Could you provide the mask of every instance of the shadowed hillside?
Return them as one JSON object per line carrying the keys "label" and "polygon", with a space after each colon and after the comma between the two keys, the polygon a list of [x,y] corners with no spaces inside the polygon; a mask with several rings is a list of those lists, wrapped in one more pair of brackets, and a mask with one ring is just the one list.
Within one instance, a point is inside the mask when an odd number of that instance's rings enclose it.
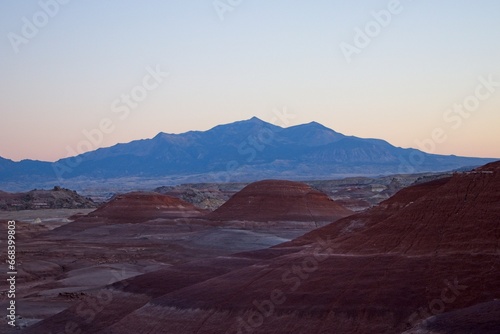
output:
{"label": "shadowed hillside", "polygon": [[[59,330],[66,321],[75,321],[87,333],[365,333],[401,333],[415,327],[411,333],[464,333],[473,328],[479,328],[485,333],[495,333],[499,324],[493,314],[498,314],[499,283],[500,197],[500,163],[493,163],[469,173],[457,174],[450,178],[417,185],[403,190],[373,209],[347,217],[289,242],[266,250],[248,252],[202,262],[194,262],[135,277],[115,284],[106,289],[115,299],[90,323],[81,323],[75,306],[34,326],[26,333],[36,333],[41,330]],[[464,314],[468,319],[455,322],[453,328],[442,325],[456,320],[457,314]],[[487,314],[474,315],[485,310]]]}

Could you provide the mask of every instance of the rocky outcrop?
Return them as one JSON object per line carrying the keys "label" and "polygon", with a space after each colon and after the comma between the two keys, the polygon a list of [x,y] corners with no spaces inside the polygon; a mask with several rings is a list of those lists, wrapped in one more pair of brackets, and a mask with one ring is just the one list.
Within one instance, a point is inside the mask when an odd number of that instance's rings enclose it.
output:
{"label": "rocky outcrop", "polygon": [[179,198],[194,205],[199,208],[213,211],[218,208],[223,204],[236,192],[241,190],[244,186],[243,184],[232,183],[234,184],[195,184],[157,187],[154,191],[165,195]]}
{"label": "rocky outcrop", "polygon": [[39,190],[35,189],[25,193],[9,193],[0,191],[0,210],[12,211],[23,210],[50,209],[73,209],[94,208],[98,206],[90,198],[86,198],[71,190],[62,188],[56,186],[51,190]]}

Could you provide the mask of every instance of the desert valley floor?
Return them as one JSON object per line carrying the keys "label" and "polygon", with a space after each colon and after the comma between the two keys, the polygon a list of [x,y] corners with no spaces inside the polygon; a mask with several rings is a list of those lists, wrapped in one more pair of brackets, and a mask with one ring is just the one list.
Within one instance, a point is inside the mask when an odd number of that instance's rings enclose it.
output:
{"label": "desert valley floor", "polygon": [[[240,334],[247,333],[403,333],[408,334],[461,333],[500,333],[500,165],[498,161],[467,172],[456,173],[404,188],[378,204],[362,210],[356,207],[360,201],[335,200],[319,190],[300,182],[269,180],[250,183],[215,210],[199,207],[175,197],[155,192],[134,192],[118,195],[96,209],[54,210],[37,224],[31,220],[47,211],[17,211],[17,247],[18,273],[16,302],[20,328],[10,329],[3,318],[0,333],[110,333]],[[2,235],[6,235],[6,222],[13,212],[1,212]],[[6,290],[1,288],[0,308],[7,308]],[[3,262],[0,270],[8,272]]]}

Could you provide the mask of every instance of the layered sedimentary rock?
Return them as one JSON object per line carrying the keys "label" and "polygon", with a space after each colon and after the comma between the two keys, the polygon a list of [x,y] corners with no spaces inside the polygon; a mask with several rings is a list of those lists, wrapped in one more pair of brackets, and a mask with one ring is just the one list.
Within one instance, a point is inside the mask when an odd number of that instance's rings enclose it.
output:
{"label": "layered sedimentary rock", "polygon": [[200,216],[207,212],[196,207],[191,204],[177,198],[152,192],[133,192],[125,194],[118,195],[108,202],[100,207],[88,216],[92,217],[96,217],[112,219],[118,219],[128,221],[144,221],[148,219],[165,218],[193,217]]}
{"label": "layered sedimentary rock", "polygon": [[493,163],[471,172],[407,188],[373,209],[347,217],[309,233],[292,241],[272,248],[175,266],[118,282],[101,291],[102,296],[111,295],[111,299],[102,298],[103,308],[94,312],[92,321],[86,321],[77,305],[34,326],[25,332],[31,333],[63,331],[65,325],[70,324],[84,333],[206,333],[287,333],[441,333],[497,333],[500,291],[500,163]]}
{"label": "layered sedimentary rock", "polygon": [[331,199],[325,194],[312,188],[304,183],[280,180],[265,180],[250,184],[234,195],[228,201],[215,211],[208,215],[208,219],[217,220],[279,221],[326,221],[331,222],[354,213],[345,208]]}

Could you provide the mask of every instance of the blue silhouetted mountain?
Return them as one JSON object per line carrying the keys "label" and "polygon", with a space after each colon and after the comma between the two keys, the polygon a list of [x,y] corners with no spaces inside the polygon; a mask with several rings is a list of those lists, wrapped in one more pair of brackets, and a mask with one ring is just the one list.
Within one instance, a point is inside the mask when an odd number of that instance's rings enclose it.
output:
{"label": "blue silhouetted mountain", "polygon": [[0,158],[0,182],[13,182],[31,179],[35,181],[80,178],[106,179],[128,177],[156,177],[181,176],[188,181],[190,175],[196,176],[196,180],[216,181],[212,175],[225,175],[223,181],[254,180],[265,178],[308,179],[331,178],[348,175],[380,175],[387,174],[447,171],[465,167],[482,165],[496,159],[460,157],[428,154],[415,149],[405,149],[394,146],[383,140],[361,138],[343,135],[315,122],[284,128],[263,121],[255,117],[247,120],[217,126],[207,131],[191,131],[180,134],[161,133],[150,139],[143,139],[99,149],[74,157],[62,159],[54,163],[29,160],[17,162]]}

